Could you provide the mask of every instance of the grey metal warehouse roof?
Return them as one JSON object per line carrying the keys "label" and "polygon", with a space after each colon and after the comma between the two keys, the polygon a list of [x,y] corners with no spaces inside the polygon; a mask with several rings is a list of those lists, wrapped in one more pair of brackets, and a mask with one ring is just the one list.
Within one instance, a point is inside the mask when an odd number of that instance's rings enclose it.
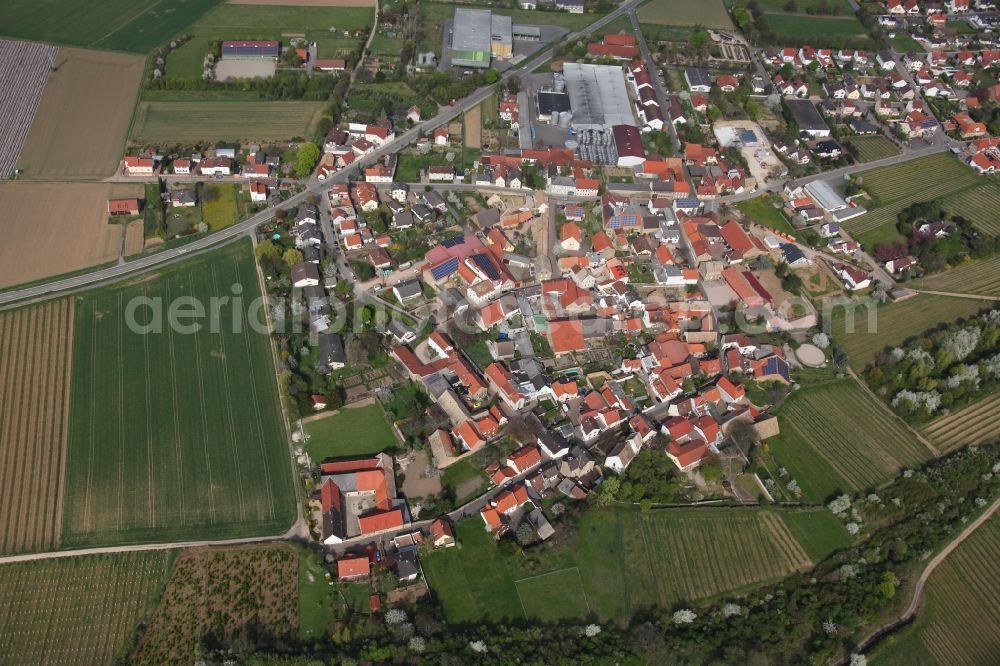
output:
{"label": "grey metal warehouse roof", "polygon": [[508,16],[493,14],[491,20],[491,41],[504,44],[512,44],[512,18]]}
{"label": "grey metal warehouse roof", "polygon": [[573,113],[573,125],[578,129],[597,129],[622,124],[635,126],[636,124],[622,69],[618,66],[571,63],[565,63],[563,69]]}
{"label": "grey metal warehouse roof", "polygon": [[791,111],[800,129],[804,131],[813,131],[811,132],[824,131],[829,132],[830,130],[827,124],[813,102],[807,99],[786,99],[785,102]]}
{"label": "grey metal warehouse roof", "polygon": [[488,10],[470,9],[459,7],[455,9],[452,46],[453,50],[464,51],[483,51],[487,52],[491,51],[492,13]]}

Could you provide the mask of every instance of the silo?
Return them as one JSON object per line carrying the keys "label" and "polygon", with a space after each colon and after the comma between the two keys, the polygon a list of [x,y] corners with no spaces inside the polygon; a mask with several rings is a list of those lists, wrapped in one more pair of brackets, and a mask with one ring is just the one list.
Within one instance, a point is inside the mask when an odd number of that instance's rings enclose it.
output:
{"label": "silo", "polygon": [[553,91],[561,93],[565,91],[566,83],[565,79],[563,74],[556,72],[553,76]]}
{"label": "silo", "polygon": [[569,128],[572,122],[572,113],[569,111],[563,111],[559,113],[559,118],[558,123],[561,128]]}

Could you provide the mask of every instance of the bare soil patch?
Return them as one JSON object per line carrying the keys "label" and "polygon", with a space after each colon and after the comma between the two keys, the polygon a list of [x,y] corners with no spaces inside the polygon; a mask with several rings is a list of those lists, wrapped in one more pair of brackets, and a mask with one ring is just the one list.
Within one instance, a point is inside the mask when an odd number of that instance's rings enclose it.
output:
{"label": "bare soil patch", "polygon": [[113,174],[121,157],[143,72],[144,60],[142,56],[64,48],[59,53],[42,95],[41,102],[17,165],[24,172],[21,177],[28,179],[81,179],[105,177]]}
{"label": "bare soil patch", "polygon": [[142,196],[142,185],[97,183],[45,183],[10,182],[0,184],[0,236],[5,240],[0,245],[0,288],[27,283],[87,268],[114,260],[118,255],[123,229],[122,225],[108,224],[106,202],[109,197]]}
{"label": "bare soil patch", "polygon": [[439,476],[428,476],[427,472],[431,471],[429,457],[426,451],[420,450],[413,454],[407,467],[402,488],[407,497],[428,497],[441,491],[441,481]]}
{"label": "bare soil patch", "polygon": [[482,114],[481,105],[478,105],[466,113],[465,120],[465,143],[466,147],[479,149],[482,145]]}
{"label": "bare soil patch", "polygon": [[0,402],[4,407],[0,420],[0,552],[15,552],[51,549],[59,545],[62,476],[66,454],[69,389],[68,376],[72,346],[73,302],[67,298],[0,314]]}
{"label": "bare soil patch", "polygon": [[124,252],[125,256],[130,256],[142,252],[144,248],[144,223],[140,220],[126,225],[125,229]]}

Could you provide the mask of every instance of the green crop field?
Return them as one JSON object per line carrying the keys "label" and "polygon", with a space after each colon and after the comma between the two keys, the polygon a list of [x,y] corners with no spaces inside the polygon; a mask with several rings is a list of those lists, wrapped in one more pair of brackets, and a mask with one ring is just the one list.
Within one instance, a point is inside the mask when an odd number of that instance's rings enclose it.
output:
{"label": "green crop field", "polygon": [[863,25],[853,16],[841,17],[833,17],[800,15],[766,14],[767,21],[771,29],[777,34],[779,39],[809,39],[814,41],[827,39],[833,37],[842,38],[867,36],[867,32]]}
{"label": "green crop field", "polygon": [[[63,547],[276,534],[284,531],[294,519],[295,505],[286,432],[279,407],[269,336],[256,330],[261,311],[252,305],[261,293],[249,242],[245,241],[142,279],[101,289],[76,298],[71,389],[69,449],[63,502],[62,543]],[[143,334],[136,326],[156,326],[155,310],[160,309],[162,330]],[[206,316],[196,321],[186,315],[200,307]],[[169,324],[171,310],[179,313],[174,326]],[[241,302],[229,301],[239,289]],[[200,324],[200,331],[180,328]]]}
{"label": "green crop field", "polygon": [[914,203],[953,195],[981,182],[980,178],[969,168],[950,153],[941,153],[889,166],[858,172],[863,178],[863,186],[872,198],[869,213],[845,222],[844,226],[854,238],[869,248],[874,244],[902,239],[895,228],[899,211]]}
{"label": "green crop field", "polygon": [[952,214],[958,215],[970,221],[983,233],[995,237],[1000,235],[1000,185],[996,180],[988,179],[967,190],[947,198],[942,202],[945,209]]}
{"label": "green crop field", "polygon": [[308,438],[305,448],[316,463],[330,457],[354,456],[377,453],[397,446],[397,442],[382,407],[378,403],[359,407],[343,407],[337,414],[306,422],[305,428]]}
{"label": "green crop field", "polygon": [[901,152],[899,148],[892,140],[885,136],[881,135],[874,135],[872,136],[855,136],[850,138],[849,142],[857,148],[859,161],[864,162],[869,162],[883,159],[897,155]]}
{"label": "green crop field", "polygon": [[[845,531],[817,512],[803,514],[815,519],[812,527],[798,514],[786,523],[787,512],[734,509],[686,509],[640,512],[632,509],[588,510],[579,519],[578,532],[571,546],[553,549],[529,549],[523,558],[504,555],[477,516],[458,523],[455,533],[462,547],[435,552],[422,561],[431,589],[440,600],[450,621],[529,617],[545,619],[582,618],[591,613],[604,620],[623,617],[653,606],[669,608],[682,601],[693,602],[745,590],[805,568],[848,542]],[[568,528],[554,523],[557,531]]]}
{"label": "green crop field", "polygon": [[74,0],[5,0],[0,6],[0,34],[23,39],[92,48],[146,53],[167,41],[222,0],[101,0],[97,2],[78,2]]}
{"label": "green crop field", "polygon": [[887,638],[868,657],[868,663],[877,666],[948,665],[985,664],[995,663],[1000,650],[1000,606],[996,602],[1000,589],[1000,517],[994,515],[956,548],[931,574],[925,588],[925,600],[916,621]]}
{"label": "green crop field", "polygon": [[133,125],[132,140],[144,144],[163,142],[210,142],[214,141],[245,142],[251,141],[264,142],[282,141],[311,135],[324,104],[320,102],[266,102],[193,101],[189,102],[140,102]]}
{"label": "green crop field", "polygon": [[708,0],[701,2],[692,2],[688,0],[650,0],[639,8],[637,14],[639,19],[642,23],[687,26],[700,26],[711,28],[731,29],[733,25],[722,0]]}
{"label": "green crop field", "polygon": [[[191,39],[167,56],[165,73],[170,77],[200,78],[204,59],[213,40],[280,40],[286,45],[292,34],[303,35],[308,41],[317,43],[319,58],[343,57],[363,43],[371,26],[374,14],[372,7],[341,7],[295,6],[277,2],[273,5],[222,4],[203,16],[186,30]],[[350,33],[345,38],[344,31]]]}
{"label": "green crop field", "polygon": [[837,344],[847,352],[852,367],[859,370],[870,364],[882,350],[889,346],[894,346],[943,322],[948,322],[974,313],[990,305],[992,301],[925,294],[921,294],[901,301],[883,304],[872,310],[860,306],[852,317],[849,309],[836,307],[831,315],[831,331]]}
{"label": "green crop field", "polygon": [[[787,4],[787,0],[757,0],[757,4],[760,9],[765,12],[777,12],[788,13]],[[854,12],[849,0],[833,0],[827,5],[832,5],[836,4],[837,12],[836,16],[851,16]],[[797,0],[795,13],[805,13],[812,8],[816,8],[819,4],[818,0]],[[727,6],[731,7],[740,6],[745,7],[749,4],[750,0],[726,0]]]}
{"label": "green crop field", "polygon": [[1000,255],[986,259],[972,261],[933,275],[914,281],[910,286],[916,289],[981,295],[991,297],[1000,297]]}
{"label": "green crop field", "polygon": [[902,468],[915,466],[929,458],[931,453],[884,404],[868,393],[853,379],[842,379],[799,390],[788,398],[777,411],[782,434],[768,442],[776,460],[786,468],[808,499],[821,502],[836,492],[862,491],[889,479]]}
{"label": "green crop field", "polygon": [[51,559],[0,565],[0,661],[4,664],[44,664],[49,665],[110,664],[123,655],[135,627],[152,608],[167,578],[173,557],[171,550],[140,552]]}

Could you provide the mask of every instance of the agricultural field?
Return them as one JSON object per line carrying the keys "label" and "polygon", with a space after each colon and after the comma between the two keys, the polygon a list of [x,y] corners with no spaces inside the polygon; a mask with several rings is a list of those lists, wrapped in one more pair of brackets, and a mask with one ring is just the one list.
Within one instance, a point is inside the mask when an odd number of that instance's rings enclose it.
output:
{"label": "agricultural field", "polygon": [[651,0],[638,8],[637,15],[641,23],[686,26],[702,26],[708,28],[733,29],[733,24],[721,0],[710,0],[694,3],[687,0]]}
{"label": "agricultural field", "polygon": [[942,203],[945,210],[953,214],[958,215],[972,222],[974,226],[984,234],[995,237],[1000,235],[1000,184],[994,179],[982,181],[977,185],[958,194],[947,197]]}
{"label": "agricultural field", "polygon": [[[269,338],[259,327],[253,304],[260,295],[259,284],[249,243],[239,243],[139,279],[76,296],[68,462],[65,480],[62,543],[66,547],[276,534],[285,531],[294,519],[295,507],[286,432],[279,407]],[[219,317],[190,317],[196,307],[181,300],[180,319],[171,326],[166,311],[182,295]],[[241,287],[239,302],[227,300]]]}
{"label": "agricultural field", "polygon": [[0,244],[0,288],[38,281],[108,263],[117,259],[124,226],[108,224],[106,201],[111,196],[142,196],[142,185],[99,183],[45,183],[7,182],[0,184],[0,233],[5,241]]}
{"label": "agricultural field", "polygon": [[479,149],[482,147],[482,120],[483,114],[482,109],[482,105],[478,105],[465,114],[465,121],[463,126],[464,132],[464,144],[466,148]]}
{"label": "agricultural field", "polygon": [[17,164],[25,179],[97,179],[113,175],[122,156],[144,65],[143,58],[139,56],[63,48],[58,54],[44,90],[38,110]]}
{"label": "agricultural field", "polygon": [[190,143],[219,141],[268,143],[312,135],[324,103],[295,101],[278,102],[192,101],[188,102],[139,102],[131,137],[133,143],[152,144],[161,142]]}
{"label": "agricultural field", "polygon": [[868,663],[874,666],[947,665],[986,664],[995,662],[1000,650],[1000,606],[995,602],[1000,590],[1000,518],[995,514],[959,545],[931,574],[925,588],[925,600],[917,618],[913,623],[891,635],[868,656]]}
{"label": "agricultural field", "polygon": [[876,306],[871,302],[871,309],[859,306],[853,317],[853,322],[846,308],[836,307],[831,316],[831,332],[836,343],[847,352],[851,366],[859,370],[870,364],[882,350],[889,346],[894,346],[943,322],[949,322],[974,313],[991,305],[991,301],[966,298],[921,294],[901,301]]}
{"label": "agricultural field", "polygon": [[167,550],[50,559],[0,565],[0,634],[5,638],[0,643],[0,663],[11,665],[46,664],[50,665],[109,664],[123,656],[135,627],[153,607],[168,576],[174,554]]}
{"label": "agricultural field", "polygon": [[891,478],[902,468],[915,466],[931,457],[931,451],[880,401],[868,393],[853,379],[842,379],[799,390],[790,396],[777,411],[782,434],[767,442],[778,463],[785,467],[801,488],[805,497],[814,502],[822,502],[834,493],[863,491]]}
{"label": "agricultural field", "polygon": [[12,174],[37,110],[52,65],[59,50],[48,45],[18,42],[0,39],[0,88],[7,102],[0,114],[0,135],[4,139],[0,144],[0,179],[8,179]]}
{"label": "agricultural field", "polygon": [[869,248],[878,243],[902,240],[895,228],[898,213],[911,204],[955,194],[981,182],[980,177],[950,153],[941,153],[889,166],[859,172],[863,179],[863,186],[872,198],[868,213],[845,222],[844,226],[854,238]]}
{"label": "agricultural field", "polygon": [[941,417],[924,426],[923,430],[927,437],[942,451],[951,451],[962,446],[981,443],[997,437],[1000,432],[1000,394],[993,394],[946,416]]}
{"label": "agricultural field", "polygon": [[381,405],[376,403],[358,407],[344,407],[331,416],[323,416],[304,423],[307,436],[306,449],[316,463],[328,458],[372,454],[397,446],[397,441]]}
{"label": "agricultural field", "polygon": [[72,0],[5,0],[0,6],[0,34],[22,39],[48,42],[72,46],[145,53],[168,40],[222,0],[105,0],[83,3]]}
{"label": "agricultural field", "polygon": [[[289,3],[274,2],[266,4],[220,4],[199,19],[185,31],[192,38],[167,56],[165,72],[168,77],[201,78],[203,62],[213,40],[279,40],[287,44],[291,35],[302,36],[308,41],[317,43],[318,57],[324,59],[343,57],[352,52],[363,43],[372,24],[374,13],[372,6],[349,6],[328,4],[324,6],[293,6]],[[350,36],[344,36],[346,30]]]}
{"label": "agricultural field", "polygon": [[70,356],[72,345],[73,305],[71,299],[63,299],[0,313],[0,402],[4,407],[0,422],[0,553],[48,550],[59,546],[59,518],[62,512],[61,485],[66,457]]}
{"label": "agricultural field", "polygon": [[194,650],[205,635],[212,635],[218,642],[229,643],[253,635],[259,642],[269,636],[275,645],[298,636],[298,606],[299,554],[287,544],[217,549],[194,549],[184,552],[178,559],[160,602],[150,618],[129,658],[131,664],[193,663],[196,659]]}
{"label": "agricultural field", "polygon": [[868,162],[880,160],[900,154],[900,149],[892,140],[885,136],[881,135],[875,135],[871,136],[852,136],[848,141],[858,149],[858,160],[861,162]]}
{"label": "agricultural field", "polygon": [[958,293],[965,293],[990,297],[1000,297],[1000,255],[986,259],[976,260],[912,282],[910,286],[916,289]]}
{"label": "agricultural field", "polygon": [[[757,4],[763,12],[800,13],[808,13],[809,9],[818,7],[818,0],[799,0],[796,4],[795,12],[788,12],[788,4],[787,0],[757,0]],[[854,12],[849,0],[836,0],[836,7],[837,11],[836,16],[852,16]],[[731,7],[740,6],[744,7],[749,4],[749,0],[726,0],[727,6]],[[835,4],[832,1],[827,3],[829,6]]]}
{"label": "agricultural field", "polygon": [[770,27],[778,36],[779,41],[783,39],[807,39],[816,42],[821,42],[834,38],[866,37],[868,33],[862,24],[853,16],[840,17],[776,14],[766,14],[767,20]]}
{"label": "agricultural field", "polygon": [[[815,535],[803,531],[804,520],[796,517],[794,527],[783,519],[785,512],[703,509],[660,510],[642,513],[631,509],[589,510],[580,517],[576,535],[561,547],[529,549],[523,558],[512,558],[499,549],[477,516],[456,524],[456,535],[462,547],[435,552],[422,561],[431,588],[442,602],[448,621],[474,621],[486,618],[583,618],[592,613],[605,621],[655,606],[671,608],[678,602],[703,600],[775,580],[806,567],[847,543],[846,531],[836,534],[825,518],[817,515]],[[746,549],[736,552],[731,543],[746,544]],[[572,527],[556,524],[557,533]],[[804,534],[801,544],[793,534]]]}

